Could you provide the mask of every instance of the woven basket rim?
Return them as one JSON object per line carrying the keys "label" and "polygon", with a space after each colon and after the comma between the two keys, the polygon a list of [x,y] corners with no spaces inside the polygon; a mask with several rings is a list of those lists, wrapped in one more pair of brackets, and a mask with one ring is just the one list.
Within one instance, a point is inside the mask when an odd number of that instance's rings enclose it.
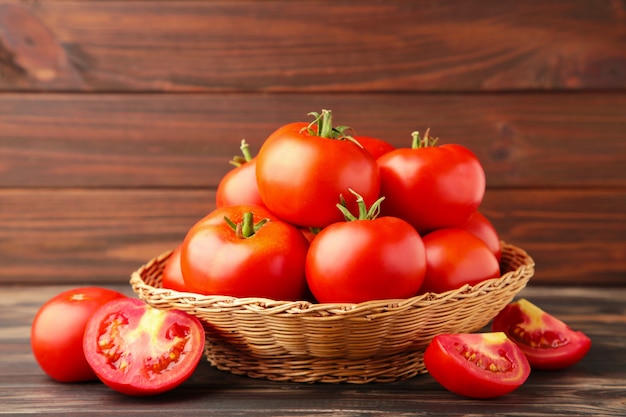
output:
{"label": "woven basket rim", "polygon": [[334,316],[369,311],[383,311],[387,313],[391,310],[398,311],[422,306],[426,307],[433,303],[444,303],[448,301],[473,296],[479,293],[490,292],[507,285],[514,276],[525,275],[534,273],[535,262],[525,250],[501,240],[503,252],[511,252],[519,257],[523,258],[523,262],[516,269],[505,273],[499,277],[485,280],[473,286],[467,284],[460,288],[440,293],[426,293],[403,299],[387,299],[367,301],[359,303],[316,303],[308,300],[286,301],[254,297],[240,298],[232,296],[216,295],[205,295],[157,287],[145,283],[142,277],[143,272],[158,263],[163,263],[171,254],[173,250],[166,251],[152,259],[131,273],[130,283],[136,293],[148,292],[157,297],[171,302],[205,308],[209,307],[230,309],[235,308],[249,309],[262,314],[288,313],[293,314],[304,313],[308,314],[315,313]]}

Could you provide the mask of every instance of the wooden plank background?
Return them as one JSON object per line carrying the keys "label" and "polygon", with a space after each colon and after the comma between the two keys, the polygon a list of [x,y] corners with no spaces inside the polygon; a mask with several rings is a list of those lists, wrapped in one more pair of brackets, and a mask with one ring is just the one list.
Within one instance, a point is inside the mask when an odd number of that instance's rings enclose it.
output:
{"label": "wooden plank background", "polygon": [[527,249],[538,263],[534,284],[626,285],[626,0],[527,0],[507,3],[499,0],[359,1],[81,1],[27,2],[0,1],[0,284],[87,283],[123,283],[141,263],[179,243],[188,227],[214,207],[215,188],[244,137],[256,151],[265,137],[282,124],[305,119],[308,112],[331,107],[338,123],[353,126],[358,132],[388,139],[397,146],[409,145],[411,131],[429,128],[443,142],[464,144],[476,153],[486,168],[488,188],[482,210],[492,219],[503,239]]}

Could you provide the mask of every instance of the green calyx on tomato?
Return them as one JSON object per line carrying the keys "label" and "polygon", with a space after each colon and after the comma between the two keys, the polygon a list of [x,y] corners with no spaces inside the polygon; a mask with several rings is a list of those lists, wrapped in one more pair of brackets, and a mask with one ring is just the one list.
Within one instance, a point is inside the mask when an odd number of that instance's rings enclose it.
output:
{"label": "green calyx on tomato", "polygon": [[239,167],[252,160],[253,157],[249,149],[249,145],[244,138],[241,141],[240,148],[242,155],[238,155],[234,156],[232,160],[228,162],[235,167]]}
{"label": "green calyx on tomato", "polygon": [[366,204],[362,196],[351,188],[347,190],[355,196],[359,214],[356,216],[348,209],[346,201],[342,194],[340,197],[340,203],[337,204],[337,208],[344,214],[346,221],[367,220],[374,220],[380,213],[380,205],[385,198],[384,196],[375,201],[368,209]]}
{"label": "green calyx on tomato", "polygon": [[224,220],[233,230],[239,238],[246,239],[251,237],[255,235],[270,219],[265,217],[256,223],[254,221],[254,214],[251,210],[243,214],[242,221],[236,223],[231,220],[228,216],[224,216]]}
{"label": "green calyx on tomato", "polygon": [[333,127],[332,122],[332,111],[330,110],[322,109],[321,113],[315,112],[311,112],[306,114],[315,118],[312,122],[305,127],[301,129],[301,133],[305,132],[312,136],[317,136],[330,139],[351,139],[345,132],[346,130],[351,129],[347,126],[341,126]]}
{"label": "green calyx on tomato", "polygon": [[430,128],[428,128],[425,133],[424,137],[420,137],[419,131],[415,131],[411,134],[413,138],[412,143],[412,149],[419,149],[423,148],[436,146],[438,138],[432,138],[429,136]]}

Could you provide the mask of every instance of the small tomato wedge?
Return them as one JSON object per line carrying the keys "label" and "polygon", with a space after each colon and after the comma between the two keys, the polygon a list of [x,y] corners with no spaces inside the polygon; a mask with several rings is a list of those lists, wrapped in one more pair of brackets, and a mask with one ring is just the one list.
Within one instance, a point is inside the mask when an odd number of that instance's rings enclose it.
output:
{"label": "small tomato wedge", "polygon": [[507,394],[515,390],[527,380],[531,369],[527,360],[517,345],[507,338],[502,331],[492,333],[454,334],[442,334],[435,336],[427,348],[424,355],[424,364],[433,378],[445,388],[458,395],[473,398],[493,398]]}
{"label": "small tomato wedge", "polygon": [[492,330],[506,333],[509,338],[515,342],[526,356],[532,368],[537,369],[550,370],[563,369],[580,361],[589,351],[592,341],[582,332],[573,330],[563,322],[525,299],[521,299],[506,306],[494,319],[492,325]]}
{"label": "small tomato wedge", "polygon": [[42,305],[34,319],[31,329],[31,348],[36,360],[44,372],[53,379],[60,382],[80,382],[98,379],[84,357],[82,346],[83,335],[86,324],[93,313],[101,306],[114,299],[126,297],[123,293],[100,287],[80,287],[61,292]]}
{"label": "small tomato wedge", "polygon": [[113,389],[124,394],[137,396],[158,394],[173,389],[185,381],[194,371],[204,352],[204,329],[198,319],[178,310],[165,310],[152,308],[142,301],[134,298],[126,298],[109,302],[97,310],[86,326],[83,342],[83,349],[88,362],[100,380]]}

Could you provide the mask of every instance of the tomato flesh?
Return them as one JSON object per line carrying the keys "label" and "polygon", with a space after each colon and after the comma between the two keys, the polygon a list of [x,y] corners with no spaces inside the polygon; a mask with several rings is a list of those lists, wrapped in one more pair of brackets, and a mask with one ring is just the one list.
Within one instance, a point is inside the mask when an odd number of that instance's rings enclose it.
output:
{"label": "tomato flesh", "polygon": [[522,350],[533,368],[549,370],[563,369],[580,361],[587,353],[591,346],[591,340],[582,332],[573,330],[563,322],[525,299],[521,299],[506,306],[494,319],[492,325],[492,330],[505,332]]}
{"label": "tomato flesh", "polygon": [[98,380],[85,358],[82,347],[83,335],[87,322],[95,310],[109,301],[127,296],[119,292],[101,287],[81,287],[62,292],[52,298],[42,305],[34,319],[31,329],[31,347],[36,360],[44,372],[53,379],[60,382],[76,382]]}
{"label": "tomato flesh", "polygon": [[83,348],[87,360],[96,374],[106,385],[119,392],[130,395],[153,395],[173,389],[182,383],[193,373],[204,351],[204,330],[198,319],[178,310],[164,310],[152,308],[140,300],[128,298],[111,302],[98,309],[86,327],[83,342]]}
{"label": "tomato flesh", "polygon": [[530,373],[530,365],[521,350],[501,332],[494,333],[460,334],[442,334],[435,336],[427,348],[424,355],[424,362],[427,369],[434,379],[451,392],[462,396],[474,398],[493,398],[507,394],[515,390],[526,381]]}

